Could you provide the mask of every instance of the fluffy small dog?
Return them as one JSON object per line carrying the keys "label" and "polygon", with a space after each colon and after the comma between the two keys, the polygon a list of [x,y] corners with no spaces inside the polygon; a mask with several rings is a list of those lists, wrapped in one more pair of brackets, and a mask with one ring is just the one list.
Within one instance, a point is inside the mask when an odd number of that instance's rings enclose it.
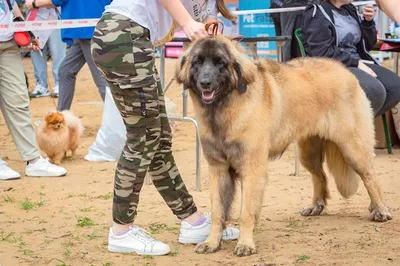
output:
{"label": "fluffy small dog", "polygon": [[60,112],[51,112],[46,115],[42,123],[38,126],[37,133],[37,141],[40,149],[46,153],[52,163],[59,165],[69,150],[72,152],[72,157],[75,157],[77,149],[79,145],[81,136],[84,129],[82,124],[79,118],[69,111],[64,111]]}

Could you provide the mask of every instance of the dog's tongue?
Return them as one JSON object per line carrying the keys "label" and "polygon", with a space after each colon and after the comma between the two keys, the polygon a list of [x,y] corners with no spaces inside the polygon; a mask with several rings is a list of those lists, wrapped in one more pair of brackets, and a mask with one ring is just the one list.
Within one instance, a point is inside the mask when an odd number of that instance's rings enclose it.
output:
{"label": "dog's tongue", "polygon": [[203,99],[208,100],[209,100],[213,99],[214,95],[214,91],[203,91],[202,94]]}

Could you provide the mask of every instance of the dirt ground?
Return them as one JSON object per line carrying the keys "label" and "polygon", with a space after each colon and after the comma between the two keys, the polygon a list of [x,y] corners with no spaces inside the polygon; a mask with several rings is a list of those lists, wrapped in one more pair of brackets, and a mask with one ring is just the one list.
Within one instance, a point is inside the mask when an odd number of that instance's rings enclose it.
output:
{"label": "dirt ground", "polygon": [[[107,239],[108,229],[111,223],[112,185],[116,163],[91,163],[83,159],[94,140],[101,123],[102,105],[89,71],[86,66],[78,75],[75,98],[72,109],[82,120],[86,128],[77,159],[64,161],[63,166],[70,172],[64,178],[31,178],[23,176],[21,180],[0,182],[0,266],[29,265],[221,265],[265,266],[276,265],[400,265],[400,150],[394,150],[394,155],[388,155],[385,150],[377,150],[375,161],[378,178],[382,184],[386,200],[395,220],[385,223],[373,223],[368,220],[369,214],[367,209],[369,201],[365,188],[361,185],[357,194],[349,200],[340,198],[331,179],[330,185],[332,198],[327,209],[321,217],[304,218],[299,215],[299,211],[311,202],[312,190],[310,175],[302,169],[300,177],[294,176],[294,152],[290,149],[278,160],[270,164],[269,184],[266,189],[260,222],[255,232],[255,239],[259,254],[239,259],[232,254],[236,242],[224,242],[221,251],[215,254],[205,255],[195,254],[193,245],[179,245],[178,240],[179,224],[153,186],[143,186],[136,224],[152,232],[156,238],[170,244],[172,251],[171,255],[159,257],[113,254],[107,252]],[[173,147],[176,161],[187,185],[201,210],[210,211],[209,198],[208,167],[203,157],[201,163],[201,192],[195,192],[195,133],[193,125],[186,123],[179,123],[175,134]],[[2,116],[0,122],[0,151],[11,167],[23,174],[25,165],[20,159]],[[31,106],[33,121],[40,120],[54,105],[52,98],[32,99]],[[167,94],[177,104],[178,110],[182,110],[181,90],[175,83]],[[27,57],[24,64],[33,89],[34,84],[32,64]],[[167,59],[167,81],[171,77],[175,59]],[[193,114],[189,101],[189,115]]]}

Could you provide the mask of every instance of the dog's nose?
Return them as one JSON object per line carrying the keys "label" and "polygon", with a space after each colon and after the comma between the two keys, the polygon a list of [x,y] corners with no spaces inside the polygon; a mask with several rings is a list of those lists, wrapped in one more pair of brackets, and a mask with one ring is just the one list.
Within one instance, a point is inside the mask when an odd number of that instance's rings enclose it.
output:
{"label": "dog's nose", "polygon": [[200,86],[201,84],[202,88],[206,89],[210,87],[211,87],[211,83],[212,83],[210,78],[206,77],[207,78],[202,78],[198,81],[200,81]]}

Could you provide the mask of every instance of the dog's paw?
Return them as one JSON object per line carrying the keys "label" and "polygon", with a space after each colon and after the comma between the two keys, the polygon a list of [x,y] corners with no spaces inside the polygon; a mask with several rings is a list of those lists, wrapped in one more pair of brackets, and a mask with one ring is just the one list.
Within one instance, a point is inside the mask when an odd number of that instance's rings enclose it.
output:
{"label": "dog's paw", "polygon": [[239,257],[248,256],[252,255],[253,254],[257,254],[256,249],[254,245],[252,246],[247,245],[243,244],[237,244],[234,250],[234,254]]}
{"label": "dog's paw", "polygon": [[219,241],[217,244],[212,244],[209,242],[202,242],[204,243],[199,243],[195,248],[195,252],[199,254],[202,254],[213,253],[219,250],[221,245]]}
{"label": "dog's paw", "polygon": [[373,207],[371,204],[369,208],[369,209],[371,213],[371,219],[372,221],[381,222],[385,222],[392,219],[392,216],[387,207]]}
{"label": "dog's paw", "polygon": [[323,200],[319,200],[316,204],[310,207],[305,208],[301,211],[301,215],[304,216],[317,216],[321,214],[325,207],[325,204]]}

